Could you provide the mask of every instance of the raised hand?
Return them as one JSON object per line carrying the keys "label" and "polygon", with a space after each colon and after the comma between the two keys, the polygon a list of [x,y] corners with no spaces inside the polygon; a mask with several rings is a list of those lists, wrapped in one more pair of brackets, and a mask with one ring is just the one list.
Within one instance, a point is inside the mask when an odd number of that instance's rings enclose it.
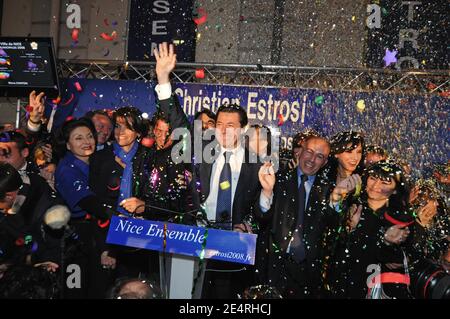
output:
{"label": "raised hand", "polygon": [[29,105],[33,108],[30,112],[30,121],[36,124],[40,123],[43,117],[44,111],[45,110],[43,98],[45,93],[43,92],[36,96],[36,91],[33,90],[30,94],[29,97]]}
{"label": "raised hand", "polygon": [[359,184],[359,188],[362,183],[361,177],[357,174],[354,174],[350,176],[341,181],[334,189],[331,195],[331,199],[333,203],[334,203],[338,202],[346,197],[346,195],[356,189]]}
{"label": "raised hand", "polygon": [[115,269],[116,265],[116,258],[112,257],[107,254],[109,253],[108,251],[104,251],[101,255],[101,264],[103,269]]}
{"label": "raised hand", "polygon": [[174,45],[172,44],[169,45],[167,42],[162,42],[164,43],[159,44],[159,49],[157,48],[154,49],[154,54],[156,61],[156,72],[158,80],[158,84],[163,84],[171,82],[169,77],[170,73],[174,70],[176,63],[176,55],[174,52]]}
{"label": "raised hand", "polygon": [[274,170],[273,165],[272,163],[267,162],[263,165],[262,165],[258,173],[259,180],[261,185],[263,189],[264,194],[268,197],[272,196],[272,194],[276,179]]}
{"label": "raised hand", "polygon": [[412,204],[417,198],[419,194],[419,186],[415,186],[411,191],[409,195],[409,203]]}
{"label": "raised hand", "polygon": [[348,222],[348,224],[351,230],[355,229],[358,224],[360,220],[362,209],[363,208],[362,205],[352,205],[352,207],[350,209],[350,218]]}
{"label": "raised hand", "polygon": [[386,241],[391,244],[399,244],[405,241],[408,236],[410,232],[408,228],[401,228],[404,226],[399,225],[395,225],[393,226],[392,226],[385,232],[384,237],[385,241]]}
{"label": "raised hand", "polygon": [[129,212],[131,213],[142,214],[145,210],[145,202],[135,197],[130,197],[132,198],[123,199],[119,205],[121,206]]}
{"label": "raised hand", "polygon": [[434,217],[437,213],[438,202],[435,200],[428,200],[426,204],[423,206],[419,208],[418,212],[419,222],[423,227],[427,227],[431,224]]}

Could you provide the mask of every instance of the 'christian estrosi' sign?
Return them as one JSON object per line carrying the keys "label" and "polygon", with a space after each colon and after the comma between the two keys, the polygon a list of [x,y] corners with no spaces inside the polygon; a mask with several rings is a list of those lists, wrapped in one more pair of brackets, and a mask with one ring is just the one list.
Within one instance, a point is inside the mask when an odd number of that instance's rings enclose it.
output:
{"label": "'christian estrosi' sign", "polygon": [[107,243],[171,253],[219,260],[238,263],[254,265],[255,260],[255,248],[257,235],[251,234],[207,228],[138,219],[117,217],[113,216],[111,221],[107,238]]}

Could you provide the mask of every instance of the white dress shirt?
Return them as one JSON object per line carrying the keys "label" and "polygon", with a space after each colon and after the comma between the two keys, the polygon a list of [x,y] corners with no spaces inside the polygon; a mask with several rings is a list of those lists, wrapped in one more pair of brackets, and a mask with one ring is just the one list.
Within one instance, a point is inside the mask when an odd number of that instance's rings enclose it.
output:
{"label": "white dress shirt", "polygon": [[245,154],[245,149],[241,146],[231,150],[229,149],[225,149],[221,147],[220,154],[213,164],[211,173],[210,182],[210,191],[208,197],[205,202],[205,211],[206,211],[208,220],[215,220],[216,216],[216,211],[219,185],[220,175],[225,162],[225,158],[224,154],[226,150],[232,152],[230,159],[230,164],[232,175],[231,188],[232,186],[231,193],[232,205],[233,207],[234,197],[235,193],[240,174],[241,169]]}

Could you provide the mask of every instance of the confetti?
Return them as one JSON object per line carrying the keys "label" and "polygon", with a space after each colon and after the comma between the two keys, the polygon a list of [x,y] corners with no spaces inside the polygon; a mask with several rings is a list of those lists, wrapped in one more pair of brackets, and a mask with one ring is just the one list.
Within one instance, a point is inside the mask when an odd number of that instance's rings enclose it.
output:
{"label": "confetti", "polygon": [[173,43],[176,45],[180,45],[185,43],[185,41],[183,40],[173,40]]}
{"label": "confetti", "polygon": [[224,190],[225,190],[231,187],[231,185],[229,181],[225,181],[219,184],[221,189]]}
{"label": "confetti", "polygon": [[72,29],[71,37],[74,42],[78,43],[79,33],[79,29]]}
{"label": "confetti", "polygon": [[52,100],[53,104],[59,104],[61,100],[61,98],[59,95],[57,98]]}
{"label": "confetti", "polygon": [[358,111],[362,111],[361,112],[365,110],[366,104],[365,106],[365,101],[363,100],[358,100],[357,103],[356,108],[357,106]]}
{"label": "confetti", "polygon": [[316,103],[314,104],[321,105],[322,105],[324,101],[324,97],[322,96],[317,96],[314,101]]}
{"label": "confetti", "polygon": [[105,33],[104,32],[99,35],[105,40],[108,41],[114,41],[117,37],[117,33],[118,32],[114,31],[110,34],[112,35],[109,35]]}
{"label": "confetti", "polygon": [[385,67],[386,67],[392,64],[397,62],[396,54],[397,56],[398,51],[395,50],[391,51],[388,49],[386,49],[384,58],[383,59],[385,63]]}
{"label": "confetti", "polygon": [[205,77],[205,70],[202,68],[198,68],[200,69],[196,69],[195,73],[195,77],[198,79],[204,79]]}
{"label": "confetti", "polygon": [[193,20],[197,26],[198,26],[205,23],[207,20],[207,14],[205,9],[203,8],[199,8],[198,11],[198,17],[193,19]]}
{"label": "confetti", "polygon": [[74,98],[74,94],[72,93],[70,97],[66,102],[61,104],[62,106],[66,106],[70,104],[73,100]]}
{"label": "confetti", "polygon": [[80,92],[82,91],[82,88],[79,82],[75,82],[74,85],[77,91]]}
{"label": "confetti", "polygon": [[278,114],[277,119],[278,117],[278,126],[282,126],[285,122],[283,115],[281,114],[282,113]]}

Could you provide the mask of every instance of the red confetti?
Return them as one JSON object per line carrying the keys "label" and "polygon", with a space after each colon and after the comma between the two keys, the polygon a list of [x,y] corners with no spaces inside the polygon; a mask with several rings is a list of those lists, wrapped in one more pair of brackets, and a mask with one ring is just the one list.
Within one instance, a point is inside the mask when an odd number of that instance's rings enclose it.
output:
{"label": "red confetti", "polygon": [[205,77],[205,72],[203,68],[198,68],[200,69],[196,69],[195,73],[195,77],[198,79],[204,79]]}
{"label": "red confetti", "polygon": [[61,102],[61,98],[59,95],[57,99],[54,99],[52,100],[53,104],[59,104]]}
{"label": "red confetti", "polygon": [[107,188],[112,191],[116,191],[120,189],[120,184],[114,187],[112,187],[108,185]]}
{"label": "red confetti", "polygon": [[284,123],[285,122],[282,114],[280,114],[282,113],[278,114],[278,126],[282,126]]}
{"label": "red confetti", "polygon": [[68,122],[74,120],[74,117],[72,116],[68,116],[65,120],[65,122]]}
{"label": "red confetti", "polygon": [[82,88],[79,82],[75,82],[74,85],[78,92],[81,92],[82,90]]}
{"label": "red confetti", "polygon": [[106,18],[105,17],[104,21],[103,21],[106,26],[109,26],[108,19]]}
{"label": "red confetti", "polygon": [[70,104],[73,100],[74,98],[74,94],[72,93],[70,98],[64,103],[63,102],[62,106],[66,106]]}
{"label": "red confetti", "polygon": [[438,94],[442,97],[446,97],[446,98],[450,96],[450,91],[445,91],[441,92]]}
{"label": "red confetti", "polygon": [[33,107],[29,105],[27,105],[25,109],[26,109],[26,112],[31,113],[33,111]]}
{"label": "red confetti", "polygon": [[24,238],[20,237],[16,239],[15,244],[17,246],[23,246],[25,242]]}
{"label": "red confetti", "polygon": [[25,142],[27,145],[31,145],[34,144],[35,140],[32,136],[31,138],[26,140]]}
{"label": "red confetti", "polygon": [[281,88],[280,90],[281,96],[286,96],[288,94],[289,90],[288,88]]}
{"label": "red confetti", "polygon": [[79,30],[77,29],[72,29],[72,33],[71,35],[72,39],[74,42],[78,42],[79,32]]}
{"label": "red confetti", "polygon": [[199,8],[198,11],[199,16],[198,18],[194,18],[193,20],[197,26],[202,24],[206,22],[207,20],[207,14],[205,9],[201,8]]}
{"label": "red confetti", "polygon": [[92,96],[96,97],[97,99],[97,94],[95,92],[91,92]]}
{"label": "red confetti", "polygon": [[112,41],[116,39],[117,37],[117,33],[118,32],[114,31],[110,34],[112,35],[109,35],[105,33],[104,32],[99,35],[104,39],[108,41]]}
{"label": "red confetti", "polygon": [[427,88],[430,90],[433,90],[437,87],[434,83],[430,82],[427,84]]}

